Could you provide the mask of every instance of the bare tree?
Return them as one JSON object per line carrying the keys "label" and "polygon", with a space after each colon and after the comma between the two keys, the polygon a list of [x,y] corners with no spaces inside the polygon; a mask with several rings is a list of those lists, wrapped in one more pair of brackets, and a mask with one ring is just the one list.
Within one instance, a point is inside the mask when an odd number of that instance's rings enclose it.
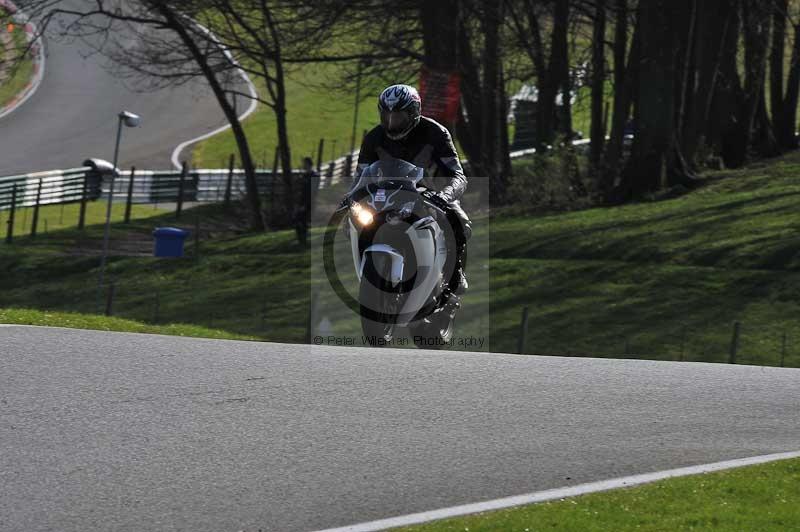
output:
{"label": "bare tree", "polygon": [[57,0],[34,0],[28,7],[40,22],[40,31],[57,31],[65,35],[82,38],[97,51],[113,60],[118,75],[136,79],[144,88],[153,89],[186,83],[193,79],[203,79],[211,89],[232,130],[246,178],[246,196],[250,226],[255,230],[263,230],[265,225],[256,182],[255,168],[246,136],[230,96],[237,92],[234,81],[241,66],[220,41],[205,27],[198,22],[198,17],[209,7],[205,0],[183,2],[164,0],[143,0],[139,2],[124,3],[111,0],[93,0],[81,8],[74,7],[74,3]]}
{"label": "bare tree", "polygon": [[[279,203],[290,212],[294,203],[292,191],[292,162],[288,128],[286,97],[286,76],[291,64],[325,60],[323,50],[339,21],[340,14],[324,7],[332,2],[266,0],[147,0],[125,3],[114,0],[92,0],[85,9],[73,9],[71,3],[57,0],[31,0],[44,27],[58,20],[64,21],[61,30],[69,35],[102,37],[95,48],[117,63],[119,75],[138,78],[157,88],[201,78],[209,86],[231,127],[246,177],[247,199],[253,229],[264,229],[266,224],[261,208],[255,175],[255,165],[244,129],[237,115],[236,101],[255,99],[270,109],[274,115],[286,201]],[[242,71],[262,85],[265,89],[256,95],[245,89],[239,75]],[[288,216],[276,216],[274,220],[289,220]]]}

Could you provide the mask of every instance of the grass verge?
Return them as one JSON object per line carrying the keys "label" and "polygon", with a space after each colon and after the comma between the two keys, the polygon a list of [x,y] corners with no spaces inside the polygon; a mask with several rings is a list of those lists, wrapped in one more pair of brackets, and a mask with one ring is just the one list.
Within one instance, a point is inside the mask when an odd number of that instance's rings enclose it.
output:
{"label": "grass verge", "polygon": [[781,531],[800,529],[800,460],[787,460],[767,464],[695,476],[671,479],[638,487],[594,494],[563,500],[445,520],[417,526],[393,529],[394,532],[480,532],[501,531],[531,532],[544,530],[553,531],[617,532],[628,531],[676,531],[681,530],[735,532],[746,530]]}
{"label": "grass verge", "polygon": [[236,334],[225,331],[205,328],[190,324],[179,324],[155,325],[126,319],[89,314],[85,314],[66,312],[52,312],[29,309],[0,309],[0,323],[19,325],[38,325],[107,331],[160,334],[175,336],[197,337],[236,340],[254,340],[255,338]]}
{"label": "grass verge", "polygon": [[[53,231],[66,230],[71,230],[77,227],[79,219],[80,205],[79,203],[56,205],[46,205],[40,207],[37,234],[45,234]],[[32,227],[34,214],[34,207],[18,207],[15,212],[13,237],[24,237],[29,235]],[[93,201],[86,204],[85,223],[90,226],[104,224],[106,215],[107,203],[103,201]],[[131,214],[133,220],[162,216],[165,211],[153,205],[132,205]],[[119,225],[124,219],[125,207],[124,203],[112,203],[111,222]],[[0,213],[0,238],[6,238],[10,215],[9,211],[3,209]]]}

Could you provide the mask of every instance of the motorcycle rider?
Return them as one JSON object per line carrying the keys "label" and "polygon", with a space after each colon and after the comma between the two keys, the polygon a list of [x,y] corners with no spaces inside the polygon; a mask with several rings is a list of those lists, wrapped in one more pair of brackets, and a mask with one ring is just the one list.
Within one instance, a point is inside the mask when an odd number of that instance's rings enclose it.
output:
{"label": "motorcycle rider", "polygon": [[449,131],[441,124],[421,114],[421,100],[416,88],[398,83],[384,89],[377,100],[381,123],[365,135],[360,151],[357,170],[359,175],[371,164],[380,159],[383,152],[395,158],[405,160],[427,170],[426,174],[433,177],[422,181],[429,189],[436,190],[435,197],[448,207],[448,219],[453,229],[456,247],[455,271],[449,283],[450,290],[456,294],[463,294],[468,287],[465,271],[466,243],[471,235],[471,222],[459,202],[467,187],[467,180]]}

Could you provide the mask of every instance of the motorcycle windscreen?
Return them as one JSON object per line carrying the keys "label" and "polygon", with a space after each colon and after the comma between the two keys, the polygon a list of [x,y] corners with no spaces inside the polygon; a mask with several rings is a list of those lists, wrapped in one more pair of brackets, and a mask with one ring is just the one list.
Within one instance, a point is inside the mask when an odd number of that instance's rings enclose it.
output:
{"label": "motorcycle windscreen", "polygon": [[370,184],[391,179],[397,181],[407,181],[416,186],[424,176],[424,169],[404,160],[386,156],[368,166],[361,174],[358,181],[352,190],[354,191],[365,187]]}

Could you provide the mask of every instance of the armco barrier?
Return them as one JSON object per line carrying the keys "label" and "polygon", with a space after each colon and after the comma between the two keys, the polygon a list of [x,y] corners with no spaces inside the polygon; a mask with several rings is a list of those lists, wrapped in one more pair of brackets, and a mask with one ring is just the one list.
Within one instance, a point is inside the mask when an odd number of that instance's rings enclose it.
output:
{"label": "armco barrier", "polygon": [[[209,202],[224,201],[229,181],[232,198],[243,196],[246,189],[244,172],[240,170],[218,169],[187,171],[181,187],[182,173],[178,171],[129,170],[121,172],[114,180],[114,198],[118,201],[127,201],[129,191],[132,203],[160,203],[177,202],[181,189],[183,202]],[[63,170],[57,170],[5,177],[0,177],[0,210],[7,210],[11,208],[12,197],[16,194],[15,208],[35,206],[38,200],[40,205],[68,203],[80,201],[83,197],[85,188],[86,199],[90,200],[107,197],[111,180],[105,179],[101,182],[89,166]],[[266,193],[271,189],[276,177],[271,170],[257,170],[256,181],[260,192]],[[295,179],[303,175],[298,171],[293,171]],[[277,182],[282,185],[282,178],[278,174]],[[41,192],[38,187],[41,181]]]}

